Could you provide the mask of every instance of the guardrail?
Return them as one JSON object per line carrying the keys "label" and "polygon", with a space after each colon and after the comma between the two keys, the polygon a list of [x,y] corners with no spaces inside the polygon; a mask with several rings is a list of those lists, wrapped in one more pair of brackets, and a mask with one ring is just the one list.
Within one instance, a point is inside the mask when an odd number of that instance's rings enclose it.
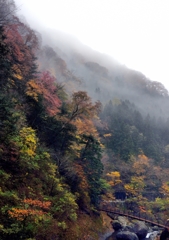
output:
{"label": "guardrail", "polygon": [[150,224],[163,228],[166,228],[166,224],[162,224],[158,222],[156,222],[153,220],[147,217],[145,218],[138,215],[140,214],[139,212],[136,217],[136,215],[131,215],[133,214],[129,213],[118,211],[115,209],[111,209],[106,207],[102,207],[97,209],[100,211],[103,211],[108,213],[112,213],[118,215],[123,216],[134,219],[141,221],[143,221]]}

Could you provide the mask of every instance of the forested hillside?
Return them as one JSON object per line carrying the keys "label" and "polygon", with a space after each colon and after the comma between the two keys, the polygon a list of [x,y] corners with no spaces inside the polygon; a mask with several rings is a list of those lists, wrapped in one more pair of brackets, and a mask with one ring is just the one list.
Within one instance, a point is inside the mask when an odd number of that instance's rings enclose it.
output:
{"label": "forested hillside", "polygon": [[102,155],[102,162],[104,166],[103,178],[109,183],[110,187],[102,198],[108,200],[112,200],[120,192],[125,194],[130,207],[131,202],[131,210],[137,212],[142,205],[147,206],[147,211],[152,218],[158,213],[160,217],[165,220],[167,218],[168,194],[169,184],[168,186],[169,158],[169,113],[168,109],[169,105],[169,93],[161,83],[146,78],[144,74],[127,68],[110,57],[97,52],[81,44],[70,36],[56,31],[48,30],[42,34],[43,44],[41,49],[38,53],[39,70],[51,69],[50,70],[67,91],[68,95],[77,90],[85,90],[93,100],[101,102],[102,108],[98,119],[93,121],[99,133],[100,139],[104,147]]}
{"label": "forested hillside", "polygon": [[[90,219],[92,215],[96,222],[101,223],[101,219],[93,212],[92,208],[97,205],[99,196],[104,185],[104,181],[101,178],[103,167],[101,160],[101,144],[95,127],[92,120],[97,116],[100,110],[100,102],[93,103],[91,99],[85,91],[77,91],[68,96],[61,85],[57,81],[55,77],[48,71],[39,72],[37,68],[36,56],[39,46],[37,34],[25,24],[20,21],[17,17],[12,15],[14,6],[12,1],[0,1],[0,9],[4,11],[2,16],[0,32],[0,121],[1,128],[0,133],[0,154],[1,158],[0,167],[1,182],[0,195],[0,209],[1,207],[0,217],[1,239],[74,239],[77,237],[85,237],[90,228],[95,229]],[[85,218],[88,223],[85,230],[83,222]]]}
{"label": "forested hillside", "polygon": [[169,165],[169,113],[168,109],[169,101],[168,92],[162,84],[147,79],[143,74],[126,68],[110,58],[81,45],[77,40],[65,37],[59,33],[40,33],[30,28],[28,24],[20,20],[15,13],[16,7],[12,0],[0,0],[0,160],[0,239],[50,239],[97,239],[100,232],[104,230],[102,217],[97,208],[102,200],[114,200],[117,192],[124,192],[130,205],[131,210],[137,211],[142,205],[146,206],[146,210],[152,217],[158,212],[160,218],[165,219],[168,213],[167,207],[169,203],[169,185],[168,181]]}

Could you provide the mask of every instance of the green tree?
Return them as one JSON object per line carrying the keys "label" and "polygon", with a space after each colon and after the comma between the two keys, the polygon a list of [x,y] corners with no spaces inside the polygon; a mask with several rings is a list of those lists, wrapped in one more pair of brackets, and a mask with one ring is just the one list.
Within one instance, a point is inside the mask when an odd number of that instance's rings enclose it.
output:
{"label": "green tree", "polygon": [[92,203],[95,205],[97,205],[99,200],[99,197],[101,194],[102,189],[101,178],[103,171],[103,165],[101,162],[101,156],[102,150],[98,141],[91,136],[85,136],[85,134],[83,140],[85,144],[85,146],[81,153],[81,162],[84,169],[84,171],[87,177],[87,179],[89,186],[89,195],[91,199],[91,203]]}

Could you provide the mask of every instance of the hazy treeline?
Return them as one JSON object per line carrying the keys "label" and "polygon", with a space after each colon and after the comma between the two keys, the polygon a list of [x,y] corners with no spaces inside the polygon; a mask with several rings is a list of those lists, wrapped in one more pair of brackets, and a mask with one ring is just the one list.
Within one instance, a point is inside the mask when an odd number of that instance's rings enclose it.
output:
{"label": "hazy treeline", "polygon": [[[145,205],[150,215],[157,213],[165,218],[169,212],[165,206],[169,205],[168,169],[169,148],[168,93],[161,83],[150,81],[141,73],[128,69],[109,57],[96,52],[81,44],[76,40],[61,33],[49,31],[40,33],[30,28],[28,24],[17,17],[15,13],[15,5],[12,0],[6,1],[0,0],[0,127],[0,174],[1,178],[0,191],[0,238],[5,239],[87,239],[89,233],[94,239],[98,239],[98,233],[103,227],[102,216],[96,209],[102,199],[114,199],[115,191],[124,191],[131,203],[131,208],[137,211],[141,205]],[[147,192],[153,190],[153,196],[151,200]]]}

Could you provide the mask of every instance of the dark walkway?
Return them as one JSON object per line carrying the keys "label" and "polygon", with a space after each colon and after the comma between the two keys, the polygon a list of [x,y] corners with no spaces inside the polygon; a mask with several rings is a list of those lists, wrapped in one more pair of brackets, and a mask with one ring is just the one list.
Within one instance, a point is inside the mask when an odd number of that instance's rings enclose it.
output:
{"label": "dark walkway", "polygon": [[167,227],[166,226],[166,224],[162,224],[161,222],[156,222],[153,220],[149,218],[147,217],[149,216],[143,217],[142,218],[141,213],[136,214],[138,215],[132,215],[134,214],[130,213],[119,211],[116,209],[112,209],[109,207],[104,206],[103,208],[103,206],[101,207],[97,210],[103,211],[109,213],[117,214],[118,215],[123,216],[134,219],[141,221],[143,221],[150,224],[163,228]]}

